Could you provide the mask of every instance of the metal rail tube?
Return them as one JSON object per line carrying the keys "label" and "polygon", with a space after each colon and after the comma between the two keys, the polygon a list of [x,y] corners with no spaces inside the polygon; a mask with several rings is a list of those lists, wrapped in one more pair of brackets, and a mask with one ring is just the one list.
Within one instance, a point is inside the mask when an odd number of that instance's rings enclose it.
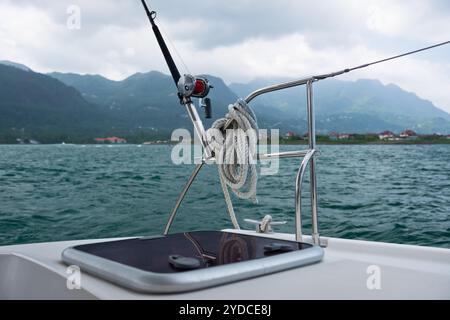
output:
{"label": "metal rail tube", "polygon": [[212,152],[209,146],[208,145],[206,138],[206,131],[204,127],[203,123],[198,113],[196,108],[190,99],[188,99],[184,98],[183,101],[190,119],[193,124],[195,132],[196,133],[198,138],[199,138],[205,153],[205,158],[208,159],[212,157]]}
{"label": "metal rail tube", "polygon": [[196,165],[196,166],[193,172],[189,178],[181,193],[178,198],[174,207],[170,215],[163,234],[166,235],[168,234],[175,218],[178,210],[187,193],[202,167],[203,167],[204,163],[203,162],[201,163]]}
{"label": "metal rail tube", "polygon": [[[308,150],[303,150],[299,151],[292,151],[276,153],[258,154],[257,157],[258,160],[267,160],[279,158],[279,159],[290,158],[296,158],[303,157],[310,151]],[[212,164],[216,161],[214,157],[212,157],[208,159],[204,158],[200,159],[201,158],[197,158],[195,159],[203,161],[207,164]]]}
{"label": "metal rail tube", "polygon": [[295,200],[295,235],[297,243],[302,241],[302,227],[301,206],[301,196],[302,184],[306,169],[310,161],[313,157],[316,151],[317,150],[310,150],[304,158],[298,171],[296,179]]}
{"label": "metal rail tube", "polygon": [[315,77],[309,77],[309,78],[292,81],[266,87],[255,91],[245,98],[246,103],[250,103],[251,101],[260,95],[271,92],[289,88],[307,84],[309,80],[310,81],[314,81]]}
{"label": "metal rail tube", "polygon": [[265,160],[277,158],[288,158],[303,157],[307,154],[309,150],[303,150],[301,151],[292,151],[276,153],[266,154],[259,154],[258,156],[258,160]]}
{"label": "metal rail tube", "polygon": [[[315,245],[319,245],[319,239],[317,205],[317,187],[315,165],[315,161],[314,156],[310,159],[310,186],[311,204],[312,226],[312,240]],[[307,90],[307,101],[308,123],[309,131],[308,129],[309,142],[309,146],[311,150],[315,150],[316,148],[315,119],[313,105],[313,80],[307,82],[306,88]]]}

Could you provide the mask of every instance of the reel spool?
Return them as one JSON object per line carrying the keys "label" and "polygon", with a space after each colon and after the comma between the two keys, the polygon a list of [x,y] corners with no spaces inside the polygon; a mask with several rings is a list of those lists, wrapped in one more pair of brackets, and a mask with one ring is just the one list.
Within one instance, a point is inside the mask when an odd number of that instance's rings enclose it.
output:
{"label": "reel spool", "polygon": [[180,95],[187,98],[191,97],[198,98],[204,98],[208,95],[211,88],[213,88],[209,83],[206,78],[189,75],[185,75],[180,78],[177,85],[178,89]]}

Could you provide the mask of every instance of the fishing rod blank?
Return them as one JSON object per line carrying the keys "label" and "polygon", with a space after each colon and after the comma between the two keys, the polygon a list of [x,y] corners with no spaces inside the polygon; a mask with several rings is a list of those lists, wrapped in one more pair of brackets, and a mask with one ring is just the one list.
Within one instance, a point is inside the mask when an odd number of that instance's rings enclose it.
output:
{"label": "fishing rod blank", "polygon": [[181,76],[175,63],[165,42],[158,27],[155,23],[156,13],[155,11],[150,11],[145,1],[146,0],[141,0],[147,15],[152,27],[154,33],[162,52],[170,71],[174,81],[177,86],[179,81]]}

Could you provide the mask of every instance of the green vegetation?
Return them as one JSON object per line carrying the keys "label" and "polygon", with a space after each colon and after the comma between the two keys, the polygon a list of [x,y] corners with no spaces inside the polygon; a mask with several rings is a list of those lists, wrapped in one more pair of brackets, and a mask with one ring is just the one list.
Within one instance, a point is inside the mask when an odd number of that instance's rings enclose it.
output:
{"label": "green vegetation", "polygon": [[[338,145],[343,144],[377,144],[400,145],[407,144],[411,145],[420,144],[450,144],[450,138],[445,136],[435,135],[425,135],[419,136],[414,139],[403,139],[390,141],[388,140],[380,140],[377,135],[369,134],[366,135],[362,134],[355,134],[346,139],[333,139],[326,135],[319,135],[315,138],[318,144],[334,144]],[[288,138],[284,137],[280,139],[280,144],[308,144],[307,138],[305,139],[297,137],[292,137]]]}

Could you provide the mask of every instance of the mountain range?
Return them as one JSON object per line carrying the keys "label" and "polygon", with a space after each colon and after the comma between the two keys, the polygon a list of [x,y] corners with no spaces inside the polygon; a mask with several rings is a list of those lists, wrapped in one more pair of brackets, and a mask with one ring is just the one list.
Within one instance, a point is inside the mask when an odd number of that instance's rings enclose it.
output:
{"label": "mountain range", "polygon": [[[119,135],[136,142],[149,139],[167,138],[174,128],[192,128],[184,108],[179,103],[171,77],[159,72],[137,73],[121,81],[113,81],[99,75],[84,75],[57,72],[46,74],[38,73],[23,65],[11,62],[0,61],[0,143],[14,143],[17,138],[30,138],[45,142],[88,142],[97,136]],[[429,102],[393,84],[384,85],[378,80],[343,81],[332,79],[316,83],[314,92],[317,127],[318,133],[339,132],[356,133],[377,132],[388,130],[396,132],[409,129],[422,133],[450,133],[450,115]],[[252,103],[261,128],[279,128],[283,133],[289,131],[304,133],[306,129],[305,89],[301,87],[273,93],[258,98]],[[214,119],[206,121],[207,128],[216,119],[225,115],[229,104],[235,102],[238,97],[244,97],[257,88],[289,79],[259,79],[246,83],[226,85],[222,79],[211,75],[205,75],[214,86],[210,95],[213,105]]]}
{"label": "mountain range", "polygon": [[[386,130],[397,132],[407,129],[411,129],[420,133],[443,133],[450,132],[450,114],[436,107],[429,101],[420,98],[413,93],[408,92],[393,84],[383,85],[379,80],[362,79],[355,81],[344,81],[332,79],[315,83],[314,90],[314,105],[318,132],[327,133],[331,131],[353,133],[375,133]],[[276,115],[278,124],[283,128],[302,132],[306,130],[306,93],[304,86],[271,93],[258,98],[255,102],[261,113],[271,113]],[[272,84],[274,82],[260,79],[246,84],[231,84],[230,89],[238,95],[243,96],[256,89]],[[276,79],[276,82],[292,80],[293,79]]]}

